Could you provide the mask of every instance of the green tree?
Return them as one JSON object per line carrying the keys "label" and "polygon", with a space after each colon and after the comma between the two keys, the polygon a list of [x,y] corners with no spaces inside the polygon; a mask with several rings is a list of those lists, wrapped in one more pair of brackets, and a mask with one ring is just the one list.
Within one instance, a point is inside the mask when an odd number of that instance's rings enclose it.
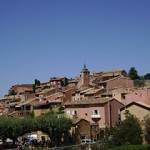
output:
{"label": "green tree", "polygon": [[9,91],[8,94],[9,95],[16,95],[15,91],[13,89]]}
{"label": "green tree", "polygon": [[35,84],[36,86],[40,86],[40,84],[41,84],[39,80],[35,79]]}
{"label": "green tree", "polygon": [[145,138],[148,144],[150,144],[150,116],[148,115],[144,117],[143,123],[145,127],[146,134],[146,138]]}
{"label": "green tree", "polygon": [[9,125],[7,127],[7,137],[13,140],[14,145],[15,143],[15,142],[17,139],[22,133],[22,127],[20,125],[22,124],[20,123],[24,121],[22,119],[14,118],[8,118],[9,120]]}
{"label": "green tree", "polygon": [[140,75],[139,77],[138,72],[135,68],[136,67],[131,67],[128,73],[128,75],[132,80],[139,79],[140,79]]}
{"label": "green tree", "polygon": [[32,84],[33,93],[35,93],[35,90],[37,86],[41,86],[39,85],[41,84],[39,80],[35,79],[33,86]]}
{"label": "green tree", "polygon": [[64,106],[61,105],[58,109],[58,114],[60,114],[64,113],[64,108],[65,110]]}
{"label": "green tree", "polygon": [[9,118],[7,117],[0,117],[0,137],[3,141],[4,143],[5,141],[8,137],[8,130],[10,123]]}
{"label": "green tree", "polygon": [[48,114],[38,117],[38,122],[39,130],[40,130],[48,135],[49,135],[50,138],[52,142],[52,144],[57,145],[59,143],[60,143],[62,135],[63,135],[67,134],[72,125],[72,121],[68,118],[62,117],[58,117],[60,116],[52,113],[48,113]]}
{"label": "green tree", "polygon": [[126,119],[122,121],[120,125],[116,128],[113,134],[113,142],[114,142],[116,146],[117,145],[133,144],[137,145],[138,144],[142,144],[142,129],[140,123],[140,122],[135,116],[130,114],[129,111],[126,111],[125,114]]}
{"label": "green tree", "polygon": [[145,84],[144,80],[140,79],[142,80],[138,79],[135,79],[134,82],[134,86],[137,87],[143,87]]}
{"label": "green tree", "polygon": [[23,120],[23,123],[21,124],[22,128],[22,135],[26,133],[29,133],[33,131],[38,131],[38,123],[36,118],[26,118],[21,120]]}
{"label": "green tree", "polygon": [[122,73],[126,78],[128,75],[125,69],[124,71],[123,69]]}
{"label": "green tree", "polygon": [[33,93],[35,93],[36,85],[34,84],[33,83],[32,88]]}
{"label": "green tree", "polygon": [[150,73],[148,73],[144,75],[144,79],[146,80],[150,80]]}
{"label": "green tree", "polygon": [[47,114],[43,115],[36,118],[31,118],[31,117],[23,119],[16,118],[2,117],[0,119],[0,138],[4,141],[8,138],[12,139],[15,142],[16,139],[20,136],[24,135],[25,133],[29,133],[33,131],[41,131],[47,134],[51,139],[53,143],[55,143],[54,145],[58,143],[60,143],[62,135],[63,136],[68,135],[68,133],[72,125],[72,121],[69,118],[61,117],[60,116],[53,113],[54,112],[50,112]]}
{"label": "green tree", "polygon": [[7,138],[9,138],[13,140],[14,143],[15,141],[22,133],[22,128],[21,123],[24,121],[21,119],[15,118],[3,117],[1,118],[0,119],[0,136],[4,142],[6,139]]}
{"label": "green tree", "polygon": [[35,114],[33,109],[30,113],[30,117],[33,118],[35,118]]}
{"label": "green tree", "polygon": [[63,81],[63,86],[67,86],[68,84],[68,78],[65,77]]}
{"label": "green tree", "polygon": [[38,131],[38,127],[37,120],[35,118],[31,118],[23,119],[17,118],[1,117],[0,120],[0,137],[3,141],[4,143],[6,139],[9,138],[13,140],[14,143],[16,139],[20,136],[25,135],[23,134],[28,133],[32,131]]}

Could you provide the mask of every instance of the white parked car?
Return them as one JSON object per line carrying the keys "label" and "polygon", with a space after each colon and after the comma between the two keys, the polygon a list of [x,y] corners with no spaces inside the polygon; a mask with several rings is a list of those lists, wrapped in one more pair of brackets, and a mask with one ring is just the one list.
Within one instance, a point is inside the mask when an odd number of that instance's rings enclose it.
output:
{"label": "white parked car", "polygon": [[82,139],[81,142],[81,144],[92,144],[97,142],[90,140],[92,139]]}

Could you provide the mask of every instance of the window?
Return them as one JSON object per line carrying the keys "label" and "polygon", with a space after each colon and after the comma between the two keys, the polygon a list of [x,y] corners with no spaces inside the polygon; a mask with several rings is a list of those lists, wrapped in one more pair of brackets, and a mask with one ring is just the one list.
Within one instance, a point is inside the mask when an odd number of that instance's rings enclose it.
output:
{"label": "window", "polygon": [[77,115],[77,111],[75,109],[74,114]]}
{"label": "window", "polygon": [[70,110],[67,110],[67,114],[70,114]]}
{"label": "window", "polygon": [[93,115],[99,115],[99,110],[93,110]]}
{"label": "window", "polygon": [[75,109],[73,112],[72,110],[72,115],[77,115],[77,111]]}

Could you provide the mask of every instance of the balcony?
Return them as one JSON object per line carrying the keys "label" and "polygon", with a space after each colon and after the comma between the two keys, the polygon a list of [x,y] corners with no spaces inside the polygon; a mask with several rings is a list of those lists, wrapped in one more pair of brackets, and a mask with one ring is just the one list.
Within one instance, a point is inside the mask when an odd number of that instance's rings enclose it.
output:
{"label": "balcony", "polygon": [[95,114],[91,115],[91,118],[94,119],[100,119],[101,117],[101,115],[99,114]]}

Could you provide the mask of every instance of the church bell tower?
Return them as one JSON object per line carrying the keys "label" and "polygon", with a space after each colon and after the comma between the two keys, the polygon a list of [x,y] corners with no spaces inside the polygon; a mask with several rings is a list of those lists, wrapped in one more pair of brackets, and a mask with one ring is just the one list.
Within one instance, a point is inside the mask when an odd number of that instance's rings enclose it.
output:
{"label": "church bell tower", "polygon": [[90,81],[90,70],[89,72],[85,64],[84,65],[84,66],[81,72],[81,85],[84,86],[88,86]]}

